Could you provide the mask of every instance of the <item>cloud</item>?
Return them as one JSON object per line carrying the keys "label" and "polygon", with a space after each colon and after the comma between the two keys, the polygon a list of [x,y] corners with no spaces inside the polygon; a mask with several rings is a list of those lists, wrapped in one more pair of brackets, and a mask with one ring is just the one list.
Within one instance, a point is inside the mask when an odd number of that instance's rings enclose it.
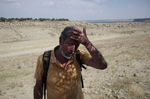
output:
{"label": "cloud", "polygon": [[22,5],[20,3],[15,0],[0,0],[0,2],[1,6],[6,7],[20,7]]}
{"label": "cloud", "polygon": [[[68,8],[73,11],[73,10],[76,11],[91,10],[88,12],[92,12],[91,11],[96,13],[98,10],[98,13],[100,9],[98,8],[103,8],[101,6],[96,3],[98,2],[102,2],[103,1],[103,2],[107,0],[94,0],[96,2],[81,0],[53,0],[50,2],[48,2],[43,5],[48,6],[54,6],[57,11],[57,9],[62,10],[68,10]],[[55,7],[54,5],[55,3]]]}
{"label": "cloud", "polygon": [[86,13],[89,14],[95,14],[97,12],[95,10],[91,9],[89,9],[89,11],[88,9]]}
{"label": "cloud", "polygon": [[[43,3],[43,8],[42,8],[45,12],[46,13],[42,12],[43,14],[41,15],[48,16],[57,18],[62,17],[72,19],[84,19],[90,17],[91,19],[94,15],[94,17],[98,15],[102,15],[102,14],[104,11],[105,7],[100,5],[100,1],[101,2],[107,1],[105,0],[51,0],[50,2],[47,0],[46,0],[44,4]],[[52,13],[47,13],[47,12],[51,12]],[[99,3],[97,3],[98,1]]]}
{"label": "cloud", "polygon": [[5,3],[11,3],[16,1],[14,0],[1,0],[0,2]]}
{"label": "cloud", "polygon": [[100,3],[107,1],[105,0],[30,0],[32,1],[26,0],[0,0],[0,8],[2,8],[3,10],[0,9],[0,12],[6,12],[2,14],[5,16],[6,15],[12,16],[27,17],[41,17],[56,18],[60,18],[77,19],[82,19],[93,18],[98,17],[103,15],[101,14],[105,11],[105,7],[100,5],[102,4]]}
{"label": "cloud", "polygon": [[94,0],[94,2],[99,3],[107,1],[108,0]]}
{"label": "cloud", "polygon": [[50,1],[49,2],[42,4],[45,6],[50,6],[48,7],[54,6],[54,2]]}
{"label": "cloud", "polygon": [[132,5],[128,5],[128,9],[131,9],[135,6]]}

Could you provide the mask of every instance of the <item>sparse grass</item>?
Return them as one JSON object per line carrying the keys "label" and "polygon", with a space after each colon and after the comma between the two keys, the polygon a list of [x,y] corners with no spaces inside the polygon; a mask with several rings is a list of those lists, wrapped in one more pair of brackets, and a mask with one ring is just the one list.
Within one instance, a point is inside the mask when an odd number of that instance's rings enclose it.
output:
{"label": "sparse grass", "polygon": [[9,81],[5,81],[6,84],[7,82],[7,84],[10,89],[14,89],[16,87],[23,87],[23,84],[22,79],[21,81],[18,77],[17,79],[12,79],[12,80],[8,82]]}
{"label": "sparse grass", "polygon": [[[108,86],[109,87],[114,90],[120,91],[121,89],[123,89],[125,90],[128,89],[131,84],[133,83],[133,79],[125,77],[125,78],[119,79],[116,82],[114,82],[114,84],[112,86]],[[106,86],[107,86],[107,85]]]}
{"label": "sparse grass", "polygon": [[21,82],[19,82],[18,85],[19,87],[23,87],[23,83]]}
{"label": "sparse grass", "polygon": [[21,66],[18,66],[17,69],[13,70],[7,69],[9,70],[5,71],[7,70],[0,72],[0,81],[2,82],[9,78],[16,78],[22,75],[26,76],[32,73],[33,72],[33,68],[32,67],[28,68],[21,68]]}
{"label": "sparse grass", "polygon": [[9,85],[10,88],[13,89],[16,87],[16,83],[15,82],[11,82]]}
{"label": "sparse grass", "polygon": [[[131,40],[131,41],[129,44],[125,42],[121,43],[123,44],[118,46],[120,47],[115,47],[118,45],[112,46],[108,46],[110,47],[106,50],[103,50],[105,58],[108,63],[108,68],[104,71],[106,71],[110,74],[114,74],[113,75],[111,79],[113,80],[112,85],[108,86],[107,84],[103,86],[105,86],[110,89],[111,89],[111,95],[115,98],[121,97],[132,98],[138,98],[142,99],[146,96],[143,95],[145,94],[143,90],[145,89],[141,87],[140,84],[144,82],[141,81],[145,81],[144,78],[141,78],[142,74],[141,76],[138,72],[144,70],[145,66],[142,65],[145,64],[146,66],[148,65],[144,63],[147,62],[149,62],[144,60],[150,60],[150,43],[147,36],[147,38],[142,38],[140,39],[136,38],[130,39],[126,41],[130,42],[128,41]],[[100,50],[101,50],[100,45],[96,45],[99,49]],[[145,86],[147,86],[146,84]],[[134,76],[135,75],[137,76]],[[123,94],[120,94],[121,93]]]}
{"label": "sparse grass", "polygon": [[21,66],[16,67],[19,69],[21,69]]}
{"label": "sparse grass", "polygon": [[110,90],[111,88],[111,94],[115,99],[119,99],[118,98],[123,96],[120,96],[120,91],[122,91],[124,95],[129,95],[126,97],[131,97],[129,98],[134,97],[140,98],[144,96],[144,92],[142,88],[143,87],[141,87],[137,84],[135,83],[135,79],[134,78],[130,78],[124,77],[126,78],[118,79],[118,80],[114,82],[114,84],[110,86],[106,85],[105,86],[109,88]]}
{"label": "sparse grass", "polygon": [[0,88],[0,95],[2,95],[2,90]]}
{"label": "sparse grass", "polygon": [[140,86],[136,84],[132,84],[130,87],[129,92],[130,97],[131,96],[138,97],[139,98],[144,96],[144,92],[142,88],[141,86],[140,88]]}
{"label": "sparse grass", "polygon": [[118,90],[125,88],[129,88],[127,87],[132,84],[133,80],[129,79],[121,79],[123,80],[119,80],[114,84],[114,88],[116,88]]}
{"label": "sparse grass", "polygon": [[0,80],[1,82],[6,81],[4,80],[10,77],[17,77],[15,76],[19,75],[19,71],[16,70],[12,71],[8,70],[10,71],[4,71],[0,73]]}
{"label": "sparse grass", "polygon": [[[104,53],[106,58],[106,60],[108,60],[111,65],[120,65],[117,63],[121,63],[125,65],[126,64],[131,64],[134,59],[139,60],[145,59],[146,58],[150,58],[150,42],[140,42],[140,44],[129,45],[125,47],[125,46],[118,48],[112,48],[109,50],[108,48],[107,52]],[[113,51],[113,52],[111,51],[112,49]],[[113,53],[110,53],[111,52]]]}

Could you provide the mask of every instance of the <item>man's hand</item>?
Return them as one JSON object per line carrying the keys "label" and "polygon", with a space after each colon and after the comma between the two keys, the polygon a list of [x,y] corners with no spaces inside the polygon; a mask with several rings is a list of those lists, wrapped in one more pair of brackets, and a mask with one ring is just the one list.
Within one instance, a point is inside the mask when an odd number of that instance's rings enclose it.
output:
{"label": "man's hand", "polygon": [[71,30],[69,35],[71,39],[75,40],[84,45],[89,52],[92,57],[89,61],[88,64],[88,65],[98,69],[103,69],[107,68],[107,63],[104,59],[102,55],[99,51],[88,39],[86,33],[86,27],[84,27],[83,30],[83,32],[78,29],[73,29],[72,32]]}
{"label": "man's hand", "polygon": [[42,99],[43,95],[43,85],[42,81],[36,80],[36,83],[34,89],[34,99]]}
{"label": "man's hand", "polygon": [[69,33],[70,38],[77,41],[85,46],[89,43],[89,41],[86,34],[86,27],[84,27],[83,30],[83,32],[78,29],[73,29],[73,31],[70,31],[70,35]]}

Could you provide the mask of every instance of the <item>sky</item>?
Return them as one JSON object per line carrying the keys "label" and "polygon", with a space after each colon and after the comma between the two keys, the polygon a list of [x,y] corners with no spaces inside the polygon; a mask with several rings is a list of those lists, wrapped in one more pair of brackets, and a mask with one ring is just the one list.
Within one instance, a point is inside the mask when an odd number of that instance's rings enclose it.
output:
{"label": "sky", "polygon": [[150,18],[150,0],[0,0],[0,17],[11,18],[51,18],[49,19],[56,18],[54,19],[65,18],[71,20],[96,20],[115,19],[124,19],[143,18]]}

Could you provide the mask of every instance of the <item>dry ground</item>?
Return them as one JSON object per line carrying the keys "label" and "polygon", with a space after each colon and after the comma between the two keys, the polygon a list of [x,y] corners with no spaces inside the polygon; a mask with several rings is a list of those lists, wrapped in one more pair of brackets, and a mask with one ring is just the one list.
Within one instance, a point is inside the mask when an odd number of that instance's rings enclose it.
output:
{"label": "dry ground", "polygon": [[[105,58],[108,63],[108,68],[105,70],[97,70],[88,66],[88,70],[83,70],[84,83],[85,87],[83,90],[86,99],[150,99],[150,23],[123,23],[101,24],[96,24],[81,22],[48,22],[20,22],[4,23],[0,23],[0,99],[33,99],[33,88],[35,83],[34,74],[36,65],[37,57],[45,51],[51,49],[53,49],[55,45],[58,45],[58,40],[60,33],[64,27],[71,25],[78,26],[81,30],[85,25],[87,28],[87,32],[88,36],[91,41],[101,52]],[[80,46],[80,49],[87,50],[82,46]]]}

